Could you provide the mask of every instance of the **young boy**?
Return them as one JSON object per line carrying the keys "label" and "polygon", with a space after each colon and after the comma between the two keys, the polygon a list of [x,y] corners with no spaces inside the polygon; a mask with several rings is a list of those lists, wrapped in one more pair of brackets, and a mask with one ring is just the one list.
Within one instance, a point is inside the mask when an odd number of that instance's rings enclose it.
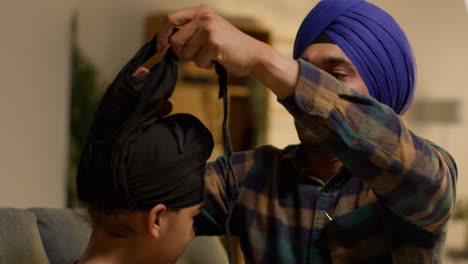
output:
{"label": "young boy", "polygon": [[[194,236],[193,226],[193,218],[199,214],[203,206],[203,177],[205,170],[205,164],[211,152],[212,146],[212,139],[208,131],[198,120],[188,115],[173,115],[156,122],[154,126],[135,139],[133,157],[128,164],[130,168],[127,179],[130,195],[139,209],[129,209],[123,204],[119,206],[106,205],[105,199],[96,200],[90,203],[88,207],[93,229],[87,249],[76,263],[174,263]],[[140,170],[145,163],[154,163],[153,170],[145,172]],[[174,133],[175,129],[179,129],[183,132],[179,135]],[[184,142],[179,148],[178,141]],[[185,151],[179,152],[180,147]],[[87,192],[84,188],[80,192]],[[154,136],[152,140],[148,139]]]}
{"label": "young boy", "polygon": [[107,90],[97,111],[88,135],[88,140],[83,152],[78,170],[77,185],[79,199],[87,205],[93,230],[86,250],[74,264],[111,263],[174,263],[194,236],[193,225],[194,217],[200,213],[203,206],[204,178],[207,160],[210,156],[213,148],[213,140],[210,132],[196,117],[186,114],[179,114],[163,117],[170,112],[167,101],[175,86],[177,64],[172,54],[166,54],[162,62],[149,70],[140,68],[133,74],[136,68],[150,56],[155,44],[148,42],[124,68]]}

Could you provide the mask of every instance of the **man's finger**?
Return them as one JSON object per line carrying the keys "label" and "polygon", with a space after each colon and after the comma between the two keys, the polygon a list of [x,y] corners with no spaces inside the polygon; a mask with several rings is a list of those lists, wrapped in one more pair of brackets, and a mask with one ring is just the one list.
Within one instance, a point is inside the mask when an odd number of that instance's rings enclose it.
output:
{"label": "man's finger", "polygon": [[219,59],[217,55],[217,51],[211,47],[207,45],[205,45],[198,53],[195,59],[195,61],[196,65],[202,68],[208,69],[212,69],[214,66],[216,61]]}
{"label": "man's finger", "polygon": [[162,24],[158,33],[157,42],[157,51],[159,52],[165,49],[169,42],[169,37],[173,31],[176,26],[182,26],[190,22],[196,15],[197,11],[199,7],[192,7],[169,13],[165,18]]}
{"label": "man's finger", "polygon": [[203,33],[199,32],[197,23],[190,22],[182,28],[172,35],[170,36],[169,40],[172,48],[176,54],[180,59],[184,61],[193,59],[197,52],[204,43],[203,37],[204,39]]}
{"label": "man's finger", "polygon": [[133,74],[134,77],[142,76],[146,75],[149,71],[147,68],[143,67],[139,67]]}

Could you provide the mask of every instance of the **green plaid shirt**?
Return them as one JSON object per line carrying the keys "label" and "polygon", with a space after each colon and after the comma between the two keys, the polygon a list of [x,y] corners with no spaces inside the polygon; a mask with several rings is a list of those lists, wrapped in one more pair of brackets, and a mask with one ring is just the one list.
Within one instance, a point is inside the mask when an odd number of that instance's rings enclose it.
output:
{"label": "green plaid shirt", "polygon": [[[412,133],[393,110],[368,96],[359,94],[307,62],[300,60],[301,68],[300,78],[294,94],[280,101],[302,126],[309,130],[341,160],[343,167],[330,181],[324,183],[299,168],[302,146],[290,146],[282,150],[267,145],[251,151],[234,154],[232,160],[234,169],[240,185],[240,194],[230,225],[232,234],[240,238],[243,252],[247,263],[438,263],[442,260],[448,221],[454,210],[457,173],[455,161],[447,152],[434,144]],[[197,235],[219,235],[225,233],[224,224],[227,205],[225,174],[227,165],[225,157],[221,157],[207,167],[205,208],[195,224]]]}

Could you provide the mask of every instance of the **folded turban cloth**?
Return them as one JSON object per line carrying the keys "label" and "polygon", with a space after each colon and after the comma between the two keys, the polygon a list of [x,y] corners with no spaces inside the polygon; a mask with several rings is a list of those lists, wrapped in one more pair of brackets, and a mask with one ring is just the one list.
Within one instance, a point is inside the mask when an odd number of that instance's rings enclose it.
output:
{"label": "folded turban cloth", "polygon": [[78,196],[81,201],[94,204],[103,209],[120,209],[143,210],[149,209],[160,202],[172,209],[184,208],[203,202],[204,182],[206,162],[210,155],[213,147],[213,141],[210,131],[196,118],[188,114],[178,114],[166,117],[159,116],[158,111],[171,95],[177,79],[177,61],[170,49],[159,64],[154,65],[146,76],[133,76],[134,71],[155,53],[155,39],[144,45],[120,72],[107,90],[94,117],[80,161],[77,177]]}
{"label": "folded turban cloth", "polygon": [[387,13],[378,7],[362,0],[321,0],[308,14],[303,21],[298,31],[295,42],[293,55],[295,59],[299,58],[310,44],[321,34],[327,34],[335,44],[339,46],[352,62],[358,71],[367,87],[370,95],[382,103],[388,105],[397,113],[401,115],[406,111],[412,101],[416,82],[416,66],[412,49],[406,36],[395,20]]}

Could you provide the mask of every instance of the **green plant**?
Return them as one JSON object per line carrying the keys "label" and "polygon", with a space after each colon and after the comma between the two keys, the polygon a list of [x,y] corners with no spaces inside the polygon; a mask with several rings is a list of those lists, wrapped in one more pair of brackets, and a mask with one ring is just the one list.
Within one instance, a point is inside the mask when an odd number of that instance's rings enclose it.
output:
{"label": "green plant", "polygon": [[466,219],[468,216],[468,202],[464,201],[457,201],[455,209],[455,211],[452,218],[455,219]]}
{"label": "green plant", "polygon": [[98,71],[96,67],[87,57],[82,54],[78,44],[78,14],[74,13],[72,17],[71,26],[71,82],[70,119],[69,128],[70,134],[69,167],[68,180],[68,195],[67,202],[69,207],[74,207],[79,205],[76,193],[76,171],[91,122],[103,93],[101,87],[105,86],[98,84]]}

